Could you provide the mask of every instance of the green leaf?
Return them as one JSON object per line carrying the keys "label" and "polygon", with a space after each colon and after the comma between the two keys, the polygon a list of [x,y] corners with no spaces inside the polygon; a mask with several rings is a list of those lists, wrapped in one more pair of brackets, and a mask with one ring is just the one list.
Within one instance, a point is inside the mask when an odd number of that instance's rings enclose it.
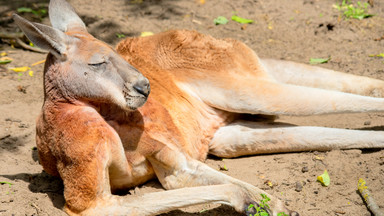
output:
{"label": "green leaf", "polygon": [[267,203],[263,204],[265,205],[265,208],[270,209],[270,207]]}
{"label": "green leaf", "polygon": [[39,13],[43,15],[47,14],[47,10],[45,9],[41,9],[40,8]]}
{"label": "green leaf", "polygon": [[310,60],[310,64],[320,64],[327,63],[330,59],[331,61],[331,57],[330,57],[326,59],[324,58],[311,58]]}
{"label": "green leaf", "polygon": [[0,64],[7,64],[12,62],[12,60],[0,60]]}
{"label": "green leaf", "polygon": [[248,206],[248,210],[247,208],[248,211],[252,209],[254,206],[255,205],[251,204]]}
{"label": "green leaf", "polygon": [[321,175],[317,177],[317,181],[318,181],[324,186],[329,186],[330,182],[330,178],[328,173],[327,170],[324,170],[324,173]]}
{"label": "green leaf", "polygon": [[268,216],[270,215],[266,212],[260,212],[260,216]]}
{"label": "green leaf", "polygon": [[381,53],[376,55],[374,54],[368,56],[370,57],[380,57],[384,58],[384,53]]}
{"label": "green leaf", "polygon": [[220,25],[220,24],[224,25],[228,23],[228,19],[226,17],[222,16],[218,16],[215,20],[214,18],[214,24],[216,25]]}
{"label": "green leaf", "polygon": [[126,37],[124,34],[116,33],[117,38],[122,38]]}
{"label": "green leaf", "polygon": [[26,13],[30,13],[34,11],[30,8],[22,7],[21,7],[17,9],[17,12],[21,13],[25,12]]}
{"label": "green leaf", "polygon": [[237,22],[240,23],[244,24],[253,23],[254,21],[250,19],[246,19],[238,16],[237,15],[233,15],[231,18],[232,20]]}
{"label": "green leaf", "polygon": [[260,194],[265,201],[270,201],[271,199],[265,194]]}
{"label": "green leaf", "polygon": [[4,181],[2,181],[0,182],[1,186],[3,184],[8,184],[9,186],[13,185],[13,183]]}

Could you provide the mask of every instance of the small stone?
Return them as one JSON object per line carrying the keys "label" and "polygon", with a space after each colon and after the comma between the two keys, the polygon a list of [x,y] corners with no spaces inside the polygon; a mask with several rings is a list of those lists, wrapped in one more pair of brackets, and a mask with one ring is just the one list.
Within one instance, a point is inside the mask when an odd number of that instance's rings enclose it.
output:
{"label": "small stone", "polygon": [[320,192],[316,190],[315,189],[314,194],[318,194]]}
{"label": "small stone", "polygon": [[296,182],[295,187],[295,191],[300,192],[302,191],[303,187],[302,183],[300,182]]}
{"label": "small stone", "polygon": [[291,185],[287,182],[282,182],[282,185],[288,186]]}
{"label": "small stone", "polygon": [[17,127],[22,128],[29,128],[29,125],[23,123],[19,123],[21,124]]}
{"label": "small stone", "polygon": [[309,168],[306,166],[305,165],[302,169],[303,174],[304,173],[309,171]]}
{"label": "small stone", "polygon": [[364,125],[371,125],[371,121],[366,121],[365,120]]}

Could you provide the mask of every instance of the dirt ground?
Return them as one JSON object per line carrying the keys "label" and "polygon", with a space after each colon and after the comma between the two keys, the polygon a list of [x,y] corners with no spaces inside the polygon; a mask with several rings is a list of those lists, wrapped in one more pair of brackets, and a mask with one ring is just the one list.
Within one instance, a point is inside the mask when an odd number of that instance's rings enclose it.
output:
{"label": "dirt ground", "polygon": [[[308,63],[310,58],[332,58],[329,62],[320,66],[350,73],[384,79],[384,59],[368,55],[384,53],[384,2],[380,0],[373,0],[373,7],[369,6],[369,12],[377,16],[361,20],[351,19],[346,21],[332,5],[340,2],[333,0],[292,0],[288,1],[270,0],[205,0],[204,4],[194,0],[138,0],[134,1],[124,0],[69,0],[87,25],[90,33],[114,46],[120,40],[116,34],[127,36],[139,36],[141,32],[148,31],[156,33],[171,29],[192,29],[221,38],[230,37],[244,42],[257,52],[259,56]],[[206,163],[215,168],[226,165],[228,169],[225,173],[261,188],[285,201],[288,206],[304,215],[371,215],[357,192],[357,183],[359,178],[364,178],[379,206],[384,209],[384,150],[336,150],[327,152],[310,152],[262,155],[223,160],[215,158],[209,158]],[[60,210],[64,204],[62,182],[58,179],[54,178],[43,172],[38,160],[35,139],[35,122],[43,101],[42,74],[43,64],[31,65],[45,58],[44,54],[13,48],[4,40],[0,44],[0,52],[6,52],[13,60],[12,64],[0,65],[0,183],[0,215],[66,215]],[[281,117],[278,121],[293,124],[384,131],[384,114],[376,113],[329,115],[310,117]],[[10,14],[20,7],[46,6],[48,1],[36,0],[2,0],[0,4],[0,32],[14,32],[19,30],[9,18]],[[165,215],[240,215],[229,207],[217,205],[202,205],[171,212]],[[231,21],[227,24],[215,26],[212,21],[218,16],[230,17],[235,10],[239,16],[255,20],[254,24],[244,25]],[[158,182],[152,181],[143,186],[133,189],[134,193],[162,190]],[[321,186],[315,179],[326,169],[330,172],[331,184],[327,187]],[[30,66],[34,73],[31,77],[28,72],[20,73],[13,72],[8,68]],[[48,18],[37,18],[28,13],[22,15],[41,23],[49,24]],[[302,184],[302,189],[298,191],[297,184]],[[272,187],[268,186],[267,181],[272,182]]]}

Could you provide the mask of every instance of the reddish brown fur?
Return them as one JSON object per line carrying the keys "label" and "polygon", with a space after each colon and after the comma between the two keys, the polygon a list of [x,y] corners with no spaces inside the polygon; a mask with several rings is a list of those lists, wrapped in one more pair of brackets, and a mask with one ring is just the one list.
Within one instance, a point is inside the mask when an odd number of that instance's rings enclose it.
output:
{"label": "reddish brown fur", "polygon": [[[226,175],[204,164],[208,152],[221,157],[230,157],[249,154],[307,150],[324,150],[336,148],[369,147],[382,147],[384,136],[378,133],[368,133],[375,141],[365,140],[357,145],[349,132],[319,128],[301,128],[309,138],[292,128],[281,128],[277,125],[264,125],[251,120],[245,125],[239,113],[303,115],[342,112],[383,111],[383,99],[366,97],[299,86],[312,85],[304,76],[306,69],[296,75],[291,72],[304,67],[291,62],[261,61],[253,51],[243,43],[230,39],[218,39],[192,31],[181,30],[164,32],[150,37],[128,38],[117,46],[118,55],[111,47],[88,34],[85,25],[65,0],[50,0],[49,11],[53,28],[39,24],[34,24],[14,14],[14,19],[33,43],[49,51],[44,71],[44,103],[37,125],[36,139],[41,163],[48,174],[62,177],[64,185],[65,211],[72,215],[153,215],[186,206],[210,202],[218,202],[230,205],[240,212],[249,211],[244,209],[260,199],[260,195],[266,192],[254,186]],[[136,186],[156,177],[165,189],[176,189],[164,192],[151,193],[140,196],[114,196],[111,192]],[[330,81],[321,74],[329,74],[354,85],[360,77],[352,77],[315,67],[316,74],[311,79],[322,79],[325,84]],[[269,194],[269,212],[271,216],[283,211],[292,215],[299,215],[284,206],[283,202]],[[286,79],[296,78],[295,85],[277,81],[284,70],[288,70]],[[382,81],[366,79],[367,83],[384,86]],[[356,93],[365,92],[368,85],[361,84]],[[321,86],[327,89],[338,88],[339,84]],[[373,92],[384,92],[381,87]],[[323,139],[315,139],[321,136],[327,137]]]}
{"label": "reddish brown fur", "polygon": [[[224,72],[229,68],[235,69],[229,61],[235,54],[233,40],[224,41],[215,39],[210,36],[205,36],[193,31],[168,31],[170,32],[161,33],[151,37],[129,38],[121,42],[117,47],[117,52],[123,56],[127,61],[137,68],[150,80],[152,92],[148,100],[157,100],[156,107],[163,107],[164,111],[169,113],[168,121],[172,121],[179,132],[187,143],[171,143],[182,147],[191,156],[196,159],[205,160],[208,150],[208,144],[214,133],[218,128],[232,119],[232,114],[219,110],[210,107],[201,101],[187,94],[176,85],[176,82],[181,82],[185,79],[207,79],[212,78],[219,79],[220,75],[213,77],[209,75],[208,71],[215,69]],[[197,54],[207,50],[200,50],[208,46],[211,51],[203,58]],[[176,52],[177,49],[189,51],[187,52]],[[144,107],[152,106],[147,103]],[[203,73],[205,69],[208,73]],[[147,112],[142,114],[146,116]]]}
{"label": "reddish brown fur", "polygon": [[[154,35],[149,37],[129,38],[119,43],[116,50],[126,59],[133,64],[141,64],[144,62],[149,63],[163,70],[162,74],[166,73],[175,80],[180,81],[191,79],[196,80],[213,79],[217,82],[227,77],[228,73],[232,73],[241,78],[249,77],[250,70],[259,78],[268,77],[267,73],[263,71],[256,55],[251,49],[241,42],[231,39],[216,39],[211,36],[201,34],[195,31],[181,30],[173,30]],[[215,76],[211,76],[208,71],[215,71]],[[157,74],[150,73],[155,77]]]}
{"label": "reddish brown fur", "polygon": [[[37,125],[37,142],[41,162],[47,172],[53,175],[60,175],[63,179],[65,187],[65,198],[69,209],[74,212],[79,212],[90,206],[100,192],[99,185],[103,176],[97,171],[103,166],[102,162],[107,160],[110,165],[111,190],[135,186],[155,177],[153,170],[146,158],[161,150],[165,146],[176,147],[191,157],[203,161],[208,153],[209,143],[215,131],[222,125],[231,119],[229,113],[211,108],[196,98],[187,95],[175,85],[175,72],[178,79],[187,77],[179,76],[184,71],[184,76],[188,76],[187,70],[177,70],[183,67],[194,69],[191,65],[176,65],[172,68],[162,65],[162,59],[157,57],[155,47],[142,47],[143,43],[148,45],[165,44],[157,49],[164,51],[163,55],[170,55],[172,47],[182,47],[190,43],[191,37],[203,37],[195,32],[168,32],[149,38],[138,38],[122,42],[117,49],[131,64],[137,68],[150,80],[152,92],[146,104],[137,111],[125,114],[126,112],[110,105],[106,106],[102,104],[90,104],[76,100],[63,100],[62,92],[50,86],[56,77],[47,77],[45,84],[49,92]],[[114,162],[109,156],[122,142],[128,164],[126,171],[114,170]],[[67,34],[80,36],[86,47],[87,40],[94,40],[93,37],[76,32]],[[136,164],[145,164],[148,170],[144,173],[135,172]],[[143,49],[154,49],[153,56],[147,56],[139,51]],[[56,66],[51,64],[48,56],[46,71],[55,71]],[[171,43],[174,37],[186,36],[186,40],[175,40],[175,43]],[[221,56],[211,56],[220,59],[225,55],[229,55],[226,47]],[[94,47],[98,52],[105,44],[99,43],[101,47]],[[83,53],[84,58],[90,57],[89,53]],[[210,64],[202,63],[201,67],[208,67]],[[126,177],[131,180],[121,180]],[[72,179],[67,181],[66,176]],[[109,119],[107,124],[105,116]],[[225,45],[230,46],[232,42]]]}
{"label": "reddish brown fur", "polygon": [[[202,165],[199,161],[205,161],[212,139],[219,128],[230,123],[239,117],[230,108],[221,110],[215,108],[189,91],[188,87],[183,88],[183,83],[205,82],[218,88],[238,93],[246,96],[243,101],[246,107],[248,97],[255,95],[257,100],[270,102],[269,107],[260,105],[261,109],[276,113],[285,109],[286,103],[280,103],[280,99],[272,100],[286,90],[265,71],[256,54],[243,43],[230,39],[218,39],[191,31],[169,31],[154,36],[137,38],[129,38],[121,42],[117,47],[117,51],[127,61],[141,72],[150,82],[151,92],[145,105],[134,111],[130,112],[109,101],[91,101],[71,95],[61,88],[60,80],[68,78],[66,72],[72,62],[67,62],[65,66],[60,67],[52,62],[52,55],[48,56],[45,71],[45,84],[46,94],[42,113],[37,124],[37,143],[41,162],[47,172],[53,175],[60,175],[64,182],[64,193],[68,212],[77,214],[97,206],[112,206],[119,207],[110,196],[110,192],[139,185],[157,176],[163,185],[171,189],[182,187],[232,183],[234,191],[238,185],[243,191],[239,192],[241,198],[235,201],[237,210],[241,210],[243,204],[249,202],[250,198],[256,200],[262,191],[246,183],[221,174]],[[68,34],[80,39],[78,53],[85,62],[92,61],[93,53],[102,53],[114,52],[105,44],[98,41],[85,32],[69,32]],[[274,211],[287,210],[279,200],[275,199],[270,202]],[[282,144],[285,150],[291,148],[276,141],[270,143],[278,149]],[[168,176],[182,178],[172,181],[163,180]],[[264,153],[273,149],[266,145]],[[164,166],[163,172],[159,174],[159,166]],[[185,159],[188,164],[177,164]],[[295,102],[292,110],[298,110]],[[243,93],[244,87],[250,91]],[[228,151],[236,151],[236,146]],[[225,200],[229,196],[216,200]],[[246,147],[242,150],[248,154]],[[59,70],[63,73],[55,73]]]}

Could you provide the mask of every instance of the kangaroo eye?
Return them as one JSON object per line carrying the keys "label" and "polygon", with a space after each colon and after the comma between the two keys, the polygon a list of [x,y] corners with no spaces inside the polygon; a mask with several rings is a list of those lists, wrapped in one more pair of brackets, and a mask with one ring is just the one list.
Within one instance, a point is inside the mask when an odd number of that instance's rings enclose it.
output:
{"label": "kangaroo eye", "polygon": [[101,63],[97,63],[87,64],[90,66],[95,67],[99,67],[105,64],[107,62],[99,62]]}

